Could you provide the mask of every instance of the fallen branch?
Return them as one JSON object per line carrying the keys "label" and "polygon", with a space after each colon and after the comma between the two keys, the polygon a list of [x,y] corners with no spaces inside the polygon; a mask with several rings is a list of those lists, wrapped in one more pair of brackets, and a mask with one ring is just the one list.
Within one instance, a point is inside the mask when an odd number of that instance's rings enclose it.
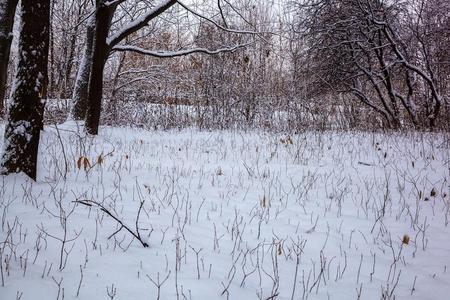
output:
{"label": "fallen branch", "polygon": [[136,233],[132,230],[117,217],[113,214],[106,208],[100,203],[92,200],[75,200],[77,201],[72,201],[89,207],[96,206],[100,208],[100,210],[104,212],[109,216],[119,223],[121,227],[118,230],[108,237],[108,239],[117,234],[120,230],[124,228],[126,230],[135,238],[141,243],[143,247],[149,247],[148,243],[144,242],[141,237],[138,228],[137,224],[142,207],[143,207],[144,201],[141,202],[139,207],[138,214],[136,221]]}

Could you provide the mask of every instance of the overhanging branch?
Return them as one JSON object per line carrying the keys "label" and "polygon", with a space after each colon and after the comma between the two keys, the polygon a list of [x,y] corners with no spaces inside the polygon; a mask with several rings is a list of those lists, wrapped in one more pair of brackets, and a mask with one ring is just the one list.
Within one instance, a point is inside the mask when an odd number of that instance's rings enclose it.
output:
{"label": "overhanging branch", "polygon": [[195,53],[201,53],[211,55],[228,52],[233,52],[240,48],[244,48],[251,43],[247,43],[245,44],[241,44],[231,47],[220,48],[213,50],[205,48],[195,48],[175,51],[147,50],[136,46],[128,45],[121,45],[113,47],[113,51],[121,51],[119,52],[129,51],[149,56],[160,58],[171,58],[175,57],[184,56]]}
{"label": "overhanging branch", "polygon": [[178,2],[175,0],[165,0],[156,6],[151,10],[135,20],[130,22],[126,25],[120,29],[110,37],[107,39],[107,43],[110,48],[112,48],[132,33],[146,26],[152,20],[164,12],[173,5]]}
{"label": "overhanging branch", "polygon": [[127,0],[108,0],[110,1],[105,1],[104,4],[106,6],[116,6],[126,1]]}

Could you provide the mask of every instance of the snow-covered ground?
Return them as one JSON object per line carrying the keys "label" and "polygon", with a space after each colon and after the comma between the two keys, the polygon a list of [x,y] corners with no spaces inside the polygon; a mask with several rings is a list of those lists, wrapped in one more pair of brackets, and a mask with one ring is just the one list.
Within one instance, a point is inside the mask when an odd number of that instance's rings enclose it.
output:
{"label": "snow-covered ground", "polygon": [[[156,132],[118,128],[103,128],[96,139],[87,138],[74,132],[74,124],[65,124],[57,128],[47,127],[42,139],[37,183],[33,183],[22,175],[0,176],[0,237],[1,273],[0,299],[158,299],[189,299],[422,299],[449,299],[450,287],[450,139],[442,134],[391,134],[311,132],[290,136],[256,132],[249,133],[225,131],[201,132],[191,129],[182,131]],[[144,246],[114,219],[122,222],[150,247]],[[102,205],[113,217],[97,206]]]}

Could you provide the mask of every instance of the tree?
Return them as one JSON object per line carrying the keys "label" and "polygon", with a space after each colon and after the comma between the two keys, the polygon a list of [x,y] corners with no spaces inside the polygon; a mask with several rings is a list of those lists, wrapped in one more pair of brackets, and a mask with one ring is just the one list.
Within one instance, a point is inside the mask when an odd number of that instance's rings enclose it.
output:
{"label": "tree", "polygon": [[[105,64],[111,53],[118,51],[129,51],[159,58],[169,58],[188,55],[194,53],[215,54],[225,52],[232,52],[246,45],[237,45],[213,50],[205,48],[196,48],[173,51],[167,51],[149,50],[138,47],[134,45],[118,45],[128,37],[146,26],[153,20],[177,3],[186,10],[200,18],[206,19],[223,30],[235,33],[248,34],[254,34],[249,31],[234,30],[220,26],[219,24],[194,11],[180,1],[172,0],[164,0],[153,6],[149,9],[148,6],[140,16],[133,18],[128,22],[113,31],[111,29],[111,25],[120,4],[125,4],[126,0],[107,1],[103,0],[96,0],[94,35],[92,46],[92,53],[90,59],[84,58],[82,64],[85,68],[90,70],[89,80],[85,77],[79,76],[75,85],[76,89],[80,88],[80,91],[74,91],[74,95],[81,95],[81,89],[86,87],[86,83],[88,83],[88,91],[85,118],[85,128],[88,133],[96,135],[98,131],[101,110],[103,81],[103,72]],[[79,119],[84,115],[82,101],[82,97],[77,97],[73,107],[74,107],[72,115]],[[119,19],[124,18],[119,16]],[[149,5],[145,3],[142,5]]]}
{"label": "tree", "polygon": [[14,20],[15,13],[18,0],[0,0],[0,116],[4,115],[3,114],[4,108],[4,100],[6,92],[6,86],[8,66],[10,54],[10,50],[11,44],[13,37],[12,32]]}
{"label": "tree", "polygon": [[18,64],[16,72],[7,122],[4,137],[4,149],[1,160],[1,171],[5,174],[23,172],[34,180],[36,179],[36,171],[39,142],[43,119],[44,102],[43,95],[46,95],[49,40],[50,14],[50,0],[22,0],[20,5],[21,13],[21,26],[18,53]]}
{"label": "tree", "polygon": [[[86,47],[92,46],[92,51],[85,49],[85,56],[81,65],[85,70],[90,70],[89,81],[85,72],[79,71],[79,76],[75,85],[74,95],[76,96],[72,115],[77,119],[85,115],[86,121],[86,132],[93,134],[97,134],[100,119],[101,105],[103,89],[103,74],[104,66],[112,49],[129,35],[144,27],[153,19],[165,11],[178,1],[172,0],[165,0],[151,9],[139,18],[130,22],[118,30],[112,36],[108,37],[110,30],[112,20],[119,4],[125,2],[125,0],[108,1],[102,0],[97,0],[95,10],[93,36],[92,45],[88,36],[87,40]],[[87,99],[82,96],[86,89],[87,84]],[[82,102],[86,100],[86,105]]]}
{"label": "tree", "polygon": [[108,36],[110,24],[115,10],[116,10],[116,6],[112,5],[113,6],[107,5],[103,0],[97,0],[96,4],[95,19],[95,31],[92,57],[91,74],[88,89],[88,98],[86,114],[86,128],[88,133],[97,134],[99,125],[100,118],[103,87],[103,74],[104,66],[109,54],[107,42],[106,40]]}
{"label": "tree", "polygon": [[441,105],[448,111],[442,114],[448,116],[449,103],[444,102],[450,93],[450,63],[449,59],[450,55],[450,5],[449,1],[441,0],[411,0],[409,9],[405,11],[405,31],[404,36],[411,48],[410,54],[414,60],[429,77],[429,82],[433,82],[438,95],[442,95],[442,100],[436,102],[431,89],[424,89],[420,90],[422,105],[425,109],[424,114],[430,117],[429,122],[435,122],[437,118],[436,113],[438,113]]}
{"label": "tree", "polygon": [[77,57],[78,53],[77,49],[81,48],[81,41],[80,36],[84,33],[85,25],[85,20],[89,18],[89,14],[91,10],[90,0],[59,0],[57,1],[51,1],[51,21],[49,52],[49,78],[48,97],[54,99],[65,99],[70,98],[74,79],[73,71],[76,67]]}
{"label": "tree", "polygon": [[[429,54],[416,55],[417,50],[406,41],[411,37],[406,34],[404,19],[411,7],[399,2],[388,2],[380,0],[313,0],[299,4],[299,30],[303,30],[303,35],[308,44],[307,57],[311,67],[308,71],[320,87],[319,91],[341,92],[352,96],[383,116],[386,126],[397,128],[404,124],[408,115],[412,124],[434,127],[440,112],[442,97],[437,87],[437,82],[426,62],[431,58]],[[430,96],[421,108],[416,105],[421,102],[419,95],[425,93]],[[425,119],[419,120],[418,109],[426,110]]]}
{"label": "tree", "polygon": [[90,70],[92,63],[92,54],[94,38],[95,20],[96,18],[92,17],[88,20],[88,24],[86,30],[86,39],[83,51],[82,58],[78,70],[74,88],[73,90],[72,99],[73,106],[70,113],[71,114],[70,118],[77,120],[84,120],[86,112],[87,107],[88,89],[90,74]]}

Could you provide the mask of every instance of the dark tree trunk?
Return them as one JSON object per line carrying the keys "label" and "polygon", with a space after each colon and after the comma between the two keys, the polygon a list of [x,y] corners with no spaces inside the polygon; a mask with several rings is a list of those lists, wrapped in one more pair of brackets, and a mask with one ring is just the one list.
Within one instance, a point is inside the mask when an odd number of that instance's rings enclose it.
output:
{"label": "dark tree trunk", "polygon": [[70,97],[70,93],[71,77],[73,64],[75,53],[76,43],[78,36],[78,28],[75,28],[75,32],[71,33],[71,38],[68,57],[67,59],[67,63],[65,67],[64,80],[63,88],[61,94],[61,99],[66,99]]}
{"label": "dark tree trunk", "polygon": [[71,118],[78,121],[85,119],[87,106],[88,90],[90,74],[92,63],[92,52],[94,39],[95,27],[95,18],[91,18],[89,22],[86,33],[86,41],[85,43],[83,57],[79,67],[77,77],[76,79],[72,97],[72,102],[73,104],[71,112]]}
{"label": "dark tree trunk", "polygon": [[2,155],[1,166],[2,173],[7,173],[23,172],[35,180],[40,133],[43,120],[43,110],[44,106],[43,95],[46,95],[47,83],[48,52],[49,38],[49,16],[50,0],[21,0],[21,28],[18,53],[18,65],[15,77],[15,86],[13,87],[11,105],[9,110],[8,121],[6,125],[4,139],[4,151]]}
{"label": "dark tree trunk", "polygon": [[111,16],[114,11],[111,7],[106,6],[102,1],[98,1],[96,12],[96,20],[94,42],[92,57],[92,61],[91,74],[89,82],[88,97],[86,116],[85,128],[87,132],[94,135],[98,135],[98,131],[101,109],[103,85],[103,73],[104,67],[109,51],[106,41],[108,35]]}
{"label": "dark tree trunk", "polygon": [[88,89],[85,129],[88,133],[95,135],[98,134],[102,101],[103,79],[103,72],[106,61],[112,48],[118,43],[132,33],[146,26],[148,22],[162,13],[176,3],[176,0],[166,2],[144,18],[144,21],[138,22],[122,31],[117,37],[108,44],[107,39],[110,26],[115,12],[120,1],[116,1],[96,0],[95,25],[95,30],[92,54],[92,64],[90,69],[90,73]]}
{"label": "dark tree trunk", "polygon": [[13,37],[12,32],[15,12],[18,0],[0,0],[0,116],[2,116],[4,112],[4,102],[6,91],[6,87],[8,66],[10,54],[10,50],[11,44]]}

